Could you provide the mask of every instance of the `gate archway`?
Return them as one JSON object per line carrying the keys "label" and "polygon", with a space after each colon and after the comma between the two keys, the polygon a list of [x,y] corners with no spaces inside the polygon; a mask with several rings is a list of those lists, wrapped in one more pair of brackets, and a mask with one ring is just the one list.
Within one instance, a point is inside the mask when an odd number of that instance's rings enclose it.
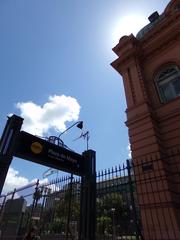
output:
{"label": "gate archway", "polygon": [[96,210],[96,186],[95,151],[91,150],[86,151],[81,155],[75,152],[71,151],[67,149],[33,135],[21,130],[23,120],[21,117],[14,115],[8,118],[8,119],[1,138],[0,143],[0,193],[1,193],[6,177],[9,167],[14,156],[23,159],[46,166],[73,174],[75,174],[81,177],[81,185],[80,208],[80,216],[79,233],[78,240],[95,240]]}

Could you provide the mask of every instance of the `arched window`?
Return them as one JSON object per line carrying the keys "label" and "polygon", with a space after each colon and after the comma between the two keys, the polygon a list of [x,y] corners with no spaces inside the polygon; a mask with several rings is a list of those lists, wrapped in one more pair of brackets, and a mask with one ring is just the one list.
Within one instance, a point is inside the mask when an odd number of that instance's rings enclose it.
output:
{"label": "arched window", "polygon": [[178,67],[174,65],[172,65],[165,68],[158,73],[155,78],[156,83],[160,97],[161,101],[164,103],[168,102],[180,96],[180,71]]}

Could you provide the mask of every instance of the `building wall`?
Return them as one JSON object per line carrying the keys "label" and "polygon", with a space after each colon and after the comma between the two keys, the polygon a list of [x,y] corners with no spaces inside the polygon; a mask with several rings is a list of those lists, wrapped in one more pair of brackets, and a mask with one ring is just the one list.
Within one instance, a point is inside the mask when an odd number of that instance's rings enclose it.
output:
{"label": "building wall", "polygon": [[[113,50],[119,57],[111,65],[122,75],[127,103],[127,120],[126,124],[128,128],[133,160],[136,167],[136,174],[139,181],[138,192],[142,218],[144,223],[145,239],[179,239],[180,233],[180,160],[180,97],[166,103],[161,103],[154,78],[156,74],[160,69],[168,64],[173,63],[180,67],[180,9],[174,9],[180,2],[179,0],[172,0],[167,7],[158,22],[139,39],[132,35],[122,37],[117,45]],[[157,205],[161,203],[161,211],[159,210],[158,215],[164,216],[159,221],[159,229],[157,224],[152,224],[152,218],[157,219]],[[150,184],[149,188],[151,191],[147,193],[144,188],[142,181],[151,177],[153,179]],[[142,166],[146,166],[149,160],[151,160],[152,165],[149,171],[144,171]],[[149,233],[147,229],[152,229]],[[168,220],[173,218],[173,221]],[[168,228],[167,232],[164,230]],[[167,233],[162,234],[163,231]]]}

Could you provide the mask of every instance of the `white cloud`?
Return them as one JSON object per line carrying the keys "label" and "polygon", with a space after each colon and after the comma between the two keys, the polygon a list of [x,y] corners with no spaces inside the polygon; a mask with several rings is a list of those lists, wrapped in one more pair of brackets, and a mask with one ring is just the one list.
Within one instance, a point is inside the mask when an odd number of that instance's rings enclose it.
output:
{"label": "white cloud", "polygon": [[64,130],[65,130],[67,121],[74,121],[78,120],[80,111],[80,106],[76,99],[69,96],[62,95],[60,96],[55,95],[53,96],[49,96],[48,101],[44,104],[41,106],[36,104],[31,101],[27,102],[19,102],[15,105],[20,111],[20,115],[24,118],[23,129],[24,130],[30,133],[42,136],[46,133],[52,128],[57,131],[60,132]]}
{"label": "white cloud", "polygon": [[131,151],[130,142],[127,147],[128,153],[128,157],[131,158],[132,158]]}
{"label": "white cloud", "polygon": [[26,178],[21,176],[19,176],[19,172],[16,170],[12,168],[9,168],[9,169],[6,179],[3,189],[3,193],[6,193],[12,191],[16,188],[18,188],[28,184],[29,182],[30,181]]}
{"label": "white cloud", "polygon": [[[26,186],[30,184],[36,183],[38,179],[34,179],[30,181],[30,180],[25,177],[21,176],[20,176],[18,171],[10,167],[8,171],[8,172],[5,183],[3,189],[3,194],[5,194],[9,192],[11,192],[15,189],[18,189],[22,187]],[[48,184],[49,180],[46,178],[38,181],[40,185]]]}

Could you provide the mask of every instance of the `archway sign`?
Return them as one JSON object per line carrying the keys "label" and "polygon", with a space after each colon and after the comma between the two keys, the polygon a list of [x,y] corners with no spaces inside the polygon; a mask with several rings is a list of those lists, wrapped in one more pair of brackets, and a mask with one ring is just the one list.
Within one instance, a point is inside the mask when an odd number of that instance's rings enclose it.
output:
{"label": "archway sign", "polygon": [[74,174],[81,176],[81,190],[80,217],[79,240],[95,240],[96,206],[96,186],[95,151],[91,150],[86,151],[81,155],[75,152],[69,150],[60,146],[54,144],[38,137],[21,130],[23,122],[23,118],[13,115],[8,118],[7,122],[0,140],[0,195],[2,190],[6,177],[9,167],[14,156],[20,158],[36,163],[53,168]]}

